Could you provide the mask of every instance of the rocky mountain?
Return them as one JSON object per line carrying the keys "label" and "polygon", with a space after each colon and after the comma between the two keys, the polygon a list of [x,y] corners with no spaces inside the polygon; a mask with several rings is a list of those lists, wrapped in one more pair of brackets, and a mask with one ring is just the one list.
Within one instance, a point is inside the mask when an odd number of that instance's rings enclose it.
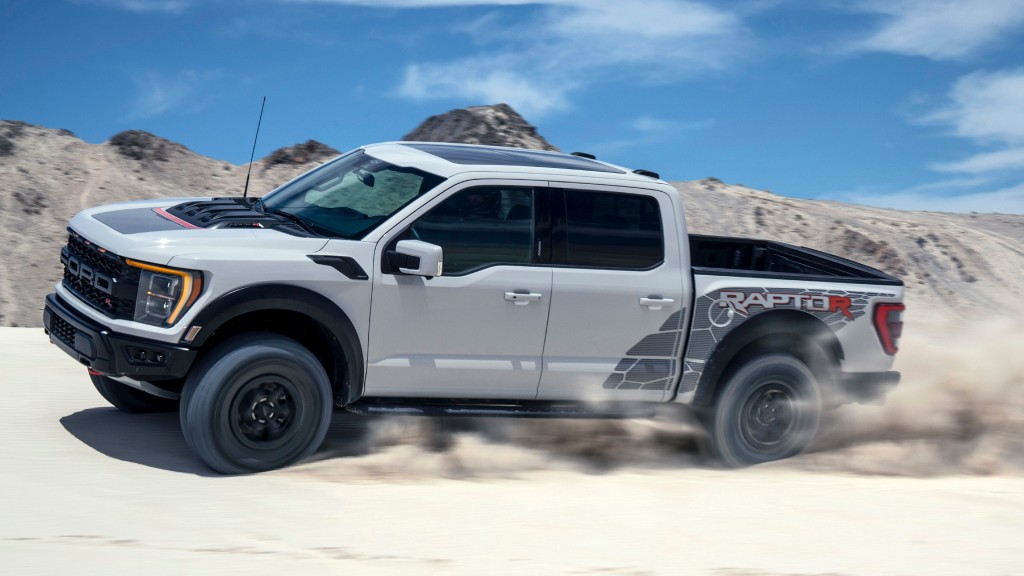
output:
{"label": "rocky mountain", "polygon": [[692,233],[768,238],[832,253],[878,268],[903,279],[907,288],[908,316],[927,315],[929,309],[966,317],[977,316],[1011,315],[1024,319],[1024,216],[995,214],[960,214],[914,211],[902,211],[826,201],[794,199],[709,178],[699,181],[671,183],[684,197],[688,225]]}
{"label": "rocky mountain", "polygon": [[[691,232],[776,239],[829,252],[880,268],[905,279],[911,317],[936,309],[964,316],[1001,314],[1024,317],[1024,216],[989,214],[953,214],[899,211],[829,202],[795,199],[710,179],[672,183],[684,197]],[[140,198],[241,195],[248,165],[235,165],[196,154],[184,146],[142,131],[121,132],[102,144],[85,143],[69,132],[12,121],[0,121],[0,239],[4,248],[0,264],[0,326],[40,326],[43,297],[60,277],[59,249],[66,241],[66,223],[79,210],[96,205]],[[539,149],[556,149],[510,107],[502,104],[457,110],[428,119],[405,139],[513,145]],[[311,141],[276,151],[254,164],[249,193],[257,197],[338,153],[333,147]]]}
{"label": "rocky mountain", "polygon": [[313,163],[321,163],[340,154],[338,150],[314,140],[288,147],[280,148],[269,155],[261,161],[265,168],[280,165],[294,165],[303,166]]}
{"label": "rocky mountain", "polygon": [[511,107],[504,103],[491,106],[478,106],[452,110],[446,113],[429,117],[411,132],[401,138],[406,141],[449,142],[515,147],[558,151],[557,147],[553,146],[538,133],[536,128],[530,124]]}
{"label": "rocky mountain", "polygon": [[[247,165],[235,165],[196,154],[184,146],[143,131],[123,131],[101,144],[85,143],[66,130],[56,130],[19,122],[0,121],[0,150],[8,151],[0,154],[0,239],[4,248],[0,263],[0,326],[41,326],[41,300],[59,278],[61,271],[57,258],[60,248],[67,240],[66,223],[78,211],[94,205],[154,197],[225,196],[242,195]],[[250,194],[258,196],[314,166],[326,157],[323,150],[334,150],[314,142],[278,151],[257,162],[252,172]]]}

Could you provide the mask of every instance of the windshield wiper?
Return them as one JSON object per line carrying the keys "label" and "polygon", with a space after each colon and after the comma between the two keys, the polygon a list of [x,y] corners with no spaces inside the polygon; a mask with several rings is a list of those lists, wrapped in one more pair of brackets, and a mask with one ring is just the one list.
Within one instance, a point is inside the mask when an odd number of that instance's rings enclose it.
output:
{"label": "windshield wiper", "polygon": [[310,233],[317,236],[324,236],[316,230],[314,224],[303,218],[295,214],[278,209],[270,210],[270,214],[277,216],[280,216],[297,224]]}

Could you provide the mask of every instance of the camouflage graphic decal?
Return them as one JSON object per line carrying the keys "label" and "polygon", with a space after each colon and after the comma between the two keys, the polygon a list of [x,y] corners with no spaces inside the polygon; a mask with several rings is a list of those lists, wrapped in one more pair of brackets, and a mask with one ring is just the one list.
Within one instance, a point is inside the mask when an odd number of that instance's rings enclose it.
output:
{"label": "camouflage graphic decal", "polygon": [[679,359],[682,354],[682,345],[685,340],[683,332],[686,316],[686,307],[674,313],[662,324],[658,333],[647,335],[627,351],[627,357],[621,359],[612,374],[608,376],[603,385],[604,389],[635,390],[666,390],[679,374]]}

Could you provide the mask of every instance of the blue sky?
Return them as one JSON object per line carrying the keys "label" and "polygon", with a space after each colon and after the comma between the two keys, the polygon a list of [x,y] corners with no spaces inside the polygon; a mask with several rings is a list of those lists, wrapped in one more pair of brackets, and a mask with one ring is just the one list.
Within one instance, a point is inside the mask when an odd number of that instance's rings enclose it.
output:
{"label": "blue sky", "polygon": [[584,150],[627,167],[653,169],[672,181],[713,177],[794,197],[830,199],[909,209],[1024,213],[1024,0],[744,0],[709,2],[676,0],[1,0],[0,13],[0,117],[71,130],[88,142],[101,142],[123,129],[143,129],[182,143],[196,152],[237,163],[247,161],[262,95],[268,98],[257,156],[313,137],[342,151],[365,143],[399,139],[429,115],[464,106],[508,102],[553,143],[567,151]]}

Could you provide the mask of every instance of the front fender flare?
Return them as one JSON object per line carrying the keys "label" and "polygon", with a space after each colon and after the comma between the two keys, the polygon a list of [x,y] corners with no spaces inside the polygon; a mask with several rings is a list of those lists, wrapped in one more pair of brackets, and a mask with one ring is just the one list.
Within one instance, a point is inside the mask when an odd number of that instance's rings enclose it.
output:
{"label": "front fender flare", "polygon": [[281,284],[261,284],[238,288],[219,297],[204,308],[189,325],[203,327],[195,340],[187,344],[191,347],[202,348],[215,335],[218,329],[230,321],[243,315],[263,311],[286,311],[301,314],[321,325],[334,340],[344,355],[344,373],[331,376],[342,376],[344,380],[344,389],[340,400],[346,404],[357,399],[362,395],[364,383],[364,365],[362,349],[356,330],[346,313],[332,301],[323,295],[303,287]]}

